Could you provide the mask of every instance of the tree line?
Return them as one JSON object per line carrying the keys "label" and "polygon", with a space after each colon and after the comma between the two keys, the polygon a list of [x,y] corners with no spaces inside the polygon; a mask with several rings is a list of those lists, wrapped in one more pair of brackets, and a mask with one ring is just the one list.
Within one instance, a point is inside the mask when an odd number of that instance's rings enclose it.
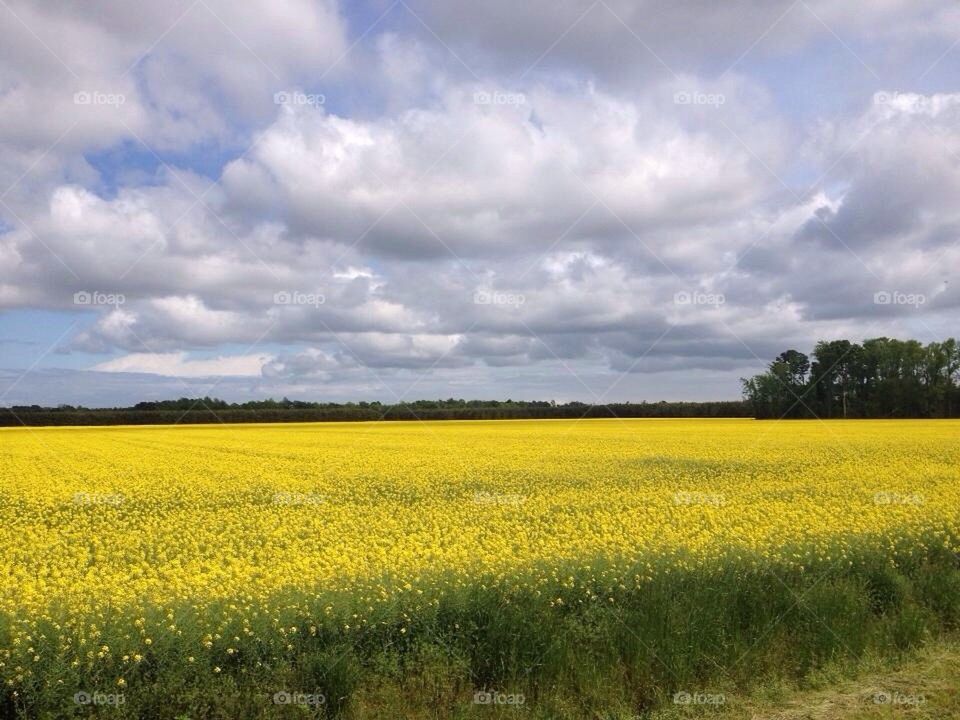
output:
{"label": "tree line", "polygon": [[754,416],[760,418],[942,418],[957,417],[960,412],[960,346],[955,339],[923,344],[915,340],[901,340],[879,337],[856,343],[846,340],[819,341],[810,356],[792,349],[779,354],[763,373],[742,380],[743,394]]}
{"label": "tree line", "polygon": [[521,419],[750,417],[763,418],[943,418],[960,416],[960,344],[954,339],[924,345],[915,340],[900,340],[883,337],[856,343],[847,340],[819,341],[810,356],[793,349],[784,351],[771,362],[765,372],[742,380],[743,401],[624,403],[590,404],[578,402],[442,399],[392,403],[370,402],[311,402],[281,398],[232,403],[209,397],[140,402],[130,407],[95,408],[67,405],[48,407],[37,405],[0,407],[0,426],[58,426],[81,425],[238,423],[405,420],[474,420]]}
{"label": "tree line", "polygon": [[311,422],[334,421],[548,419],[608,418],[750,417],[748,404],[741,401],[585,404],[580,402],[473,400],[455,399],[423,400],[386,404],[380,402],[332,403],[299,401],[285,398],[233,403],[216,398],[205,397],[160,401],[140,402],[130,407],[106,408],[89,408],[66,405],[47,407],[36,405],[0,408],[0,426],[58,426],[81,425],[253,423],[280,422]]}

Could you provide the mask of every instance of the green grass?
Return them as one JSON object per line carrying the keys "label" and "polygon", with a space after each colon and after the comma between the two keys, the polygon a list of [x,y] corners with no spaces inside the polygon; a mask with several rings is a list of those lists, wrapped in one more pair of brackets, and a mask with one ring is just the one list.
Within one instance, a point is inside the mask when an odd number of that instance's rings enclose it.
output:
{"label": "green grass", "polygon": [[749,694],[734,697],[731,702],[719,707],[674,706],[652,713],[649,720],[756,720],[760,718],[771,720],[881,720],[893,718],[916,720],[947,720],[960,717],[960,640],[954,635],[929,644],[893,659],[884,655],[872,654],[853,662],[847,661],[830,664],[804,678],[800,685],[774,681],[756,688]]}
{"label": "green grass", "polygon": [[[226,602],[202,608],[157,608],[146,616],[146,628],[167,626],[171,610],[183,636],[156,633],[158,641],[140,663],[113,666],[89,660],[85,654],[101,644],[123,647],[132,621],[118,608],[95,619],[103,634],[82,647],[56,648],[53,620],[34,635],[41,661],[21,685],[0,690],[0,717],[41,718],[87,717],[223,719],[317,717],[376,718],[663,718],[730,714],[791,688],[801,690],[871,665],[900,661],[960,625],[960,563],[955,555],[932,547],[895,565],[879,553],[856,558],[851,566],[822,565],[790,573],[746,559],[710,570],[662,573],[635,589],[579,584],[538,594],[522,584],[506,588],[491,582],[435,597],[415,596],[377,607],[368,625],[346,629],[354,611],[350,597],[312,597],[291,590],[280,613],[254,618],[249,639]],[[123,693],[123,705],[77,705],[73,699],[76,692]],[[278,691],[324,697],[324,704],[274,704]],[[476,704],[479,691],[501,692],[509,704]],[[195,650],[211,625],[222,636],[202,655]],[[7,647],[13,617],[0,618],[0,644]],[[23,653],[3,661],[9,664],[29,664]],[[278,635],[280,627],[298,627],[296,634]]]}

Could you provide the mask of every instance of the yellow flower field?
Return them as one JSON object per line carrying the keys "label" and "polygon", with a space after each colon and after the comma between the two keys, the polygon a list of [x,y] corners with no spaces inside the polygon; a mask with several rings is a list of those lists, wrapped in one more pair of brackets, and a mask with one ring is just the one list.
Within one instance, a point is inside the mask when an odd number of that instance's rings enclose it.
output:
{"label": "yellow flower field", "polygon": [[746,420],[614,420],[604,421],[549,421],[44,429],[1,431],[0,458],[3,474],[0,513],[0,608],[13,612],[41,612],[47,604],[187,600],[247,594],[262,596],[284,586],[339,588],[389,572],[411,581],[429,571],[504,572],[542,560],[602,555],[632,557],[685,550],[703,558],[743,547],[776,555],[786,545],[825,546],[835,538],[861,534],[899,537],[921,529],[958,530],[960,519],[960,423],[943,421],[765,424]]}
{"label": "yellow flower field", "polygon": [[[842,567],[862,548],[875,548],[892,558],[936,544],[955,552],[960,529],[960,421],[759,422],[748,420],[609,420],[129,427],[0,430],[0,614],[11,619],[0,676],[13,687],[32,675],[23,653],[36,644],[39,620],[60,626],[59,649],[91,669],[107,655],[119,680],[126,676],[118,656],[140,657],[153,642],[182,642],[192,658],[212,649],[219,619],[185,637],[173,617],[175,608],[234,602],[235,615],[274,612],[273,599],[295,590],[306,597],[355,596],[357,624],[397,594],[435,598],[476,581],[530,586],[548,597],[555,587],[590,586],[599,572],[608,586],[627,591],[660,575],[735,561],[747,567],[769,563],[790,572],[812,565]],[[171,609],[168,626],[133,630],[119,647],[102,650],[97,640],[105,608],[133,619],[150,607]]]}

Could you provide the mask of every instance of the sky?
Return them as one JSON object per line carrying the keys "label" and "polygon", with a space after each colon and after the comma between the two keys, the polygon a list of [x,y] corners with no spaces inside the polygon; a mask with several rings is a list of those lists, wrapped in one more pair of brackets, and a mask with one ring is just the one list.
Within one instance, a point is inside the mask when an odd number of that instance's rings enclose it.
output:
{"label": "sky", "polygon": [[740,384],[786,348],[809,352],[818,339],[897,337],[929,342],[958,335],[960,242],[960,6],[946,1],[705,0],[546,0],[470,2],[463,0],[179,0],[145,4],[108,0],[1,0],[0,13],[0,406],[75,404],[98,407],[203,394],[235,401],[273,397],[334,401],[456,397],[597,402],[736,399]]}

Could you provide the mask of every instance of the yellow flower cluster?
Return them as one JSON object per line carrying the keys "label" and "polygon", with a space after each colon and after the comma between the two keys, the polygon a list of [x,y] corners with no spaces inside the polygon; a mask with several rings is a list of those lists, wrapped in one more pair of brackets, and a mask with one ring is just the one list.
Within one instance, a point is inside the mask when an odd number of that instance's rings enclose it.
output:
{"label": "yellow flower cluster", "polygon": [[[592,562],[626,569],[618,582],[640,582],[654,573],[735,558],[775,562],[797,570],[816,562],[842,562],[860,543],[888,549],[892,556],[915,543],[939,542],[950,549],[960,533],[960,421],[759,422],[746,420],[608,420],[338,424],[235,425],[0,430],[0,614],[27,621],[8,639],[24,656],[34,620],[67,623],[95,655],[112,653],[96,641],[102,609],[231,603],[237,614],[257,604],[269,617],[271,597],[292,588],[308,593],[356,592],[360,605],[386,600],[390,593],[438,592],[437,583],[468,585],[471,581],[528,576],[542,588],[569,586],[571,566],[590,574]],[[138,628],[123,660],[137,663],[145,647],[181,634],[172,611],[162,627]],[[197,654],[220,639],[212,634],[195,640]],[[317,630],[279,627],[285,636]]]}

